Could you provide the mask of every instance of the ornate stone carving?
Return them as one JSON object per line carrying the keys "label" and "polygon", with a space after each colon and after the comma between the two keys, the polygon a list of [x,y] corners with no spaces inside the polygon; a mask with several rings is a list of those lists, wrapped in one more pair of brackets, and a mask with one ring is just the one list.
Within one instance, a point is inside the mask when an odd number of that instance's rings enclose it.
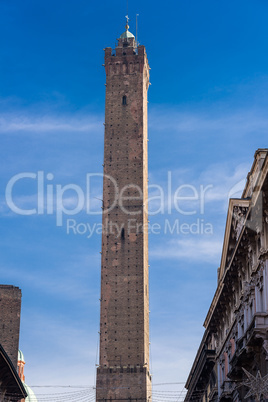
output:
{"label": "ornate stone carving", "polygon": [[265,349],[266,355],[266,360],[268,360],[268,340],[264,340],[263,345],[262,344],[264,351]]}
{"label": "ornate stone carving", "polygon": [[233,211],[233,227],[235,235],[236,241],[237,241],[239,237],[243,227],[245,223],[245,217],[248,210],[248,209],[249,208],[236,206]]}

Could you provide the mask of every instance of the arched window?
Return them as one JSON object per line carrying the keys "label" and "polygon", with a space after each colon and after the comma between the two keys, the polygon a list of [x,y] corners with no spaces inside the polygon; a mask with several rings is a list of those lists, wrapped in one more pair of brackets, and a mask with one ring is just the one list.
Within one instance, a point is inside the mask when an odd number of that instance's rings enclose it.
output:
{"label": "arched window", "polygon": [[122,105],[127,105],[127,97],[124,95],[122,98]]}

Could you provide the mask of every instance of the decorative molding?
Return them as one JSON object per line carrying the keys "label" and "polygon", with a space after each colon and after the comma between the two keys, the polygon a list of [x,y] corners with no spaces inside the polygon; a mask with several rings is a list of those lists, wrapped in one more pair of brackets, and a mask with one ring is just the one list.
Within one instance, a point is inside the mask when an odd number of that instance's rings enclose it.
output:
{"label": "decorative molding", "polygon": [[238,240],[242,230],[245,223],[246,217],[248,211],[248,207],[234,206],[233,211],[233,219],[232,223],[234,231],[236,241]]}

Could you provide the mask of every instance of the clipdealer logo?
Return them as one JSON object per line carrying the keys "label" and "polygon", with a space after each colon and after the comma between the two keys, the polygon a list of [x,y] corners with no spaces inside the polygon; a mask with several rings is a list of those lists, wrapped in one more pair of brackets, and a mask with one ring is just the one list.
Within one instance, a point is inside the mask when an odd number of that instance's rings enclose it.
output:
{"label": "clipdealer logo", "polygon": [[85,236],[89,239],[95,234],[101,235],[103,232],[114,235],[119,238],[124,228],[125,234],[136,233],[147,233],[151,235],[169,234],[174,235],[188,235],[192,234],[197,235],[213,235],[213,225],[203,219],[197,218],[195,222],[189,223],[183,222],[179,219],[164,219],[164,222],[158,223],[156,222],[151,224],[150,222],[144,226],[136,222],[136,219],[128,219],[125,224],[119,224],[116,222],[112,222],[107,219],[102,223],[97,223],[81,222],[69,217],[66,222],[66,228],[67,234]]}
{"label": "clipdealer logo", "polygon": [[[172,178],[172,173],[168,172],[165,185],[152,184],[148,185],[149,196],[147,201],[144,205],[143,190],[135,184],[128,184],[120,189],[115,179],[111,176],[100,173],[88,173],[85,178],[84,187],[71,183],[63,185],[56,183],[54,173],[36,172],[25,172],[16,174],[8,181],[5,191],[6,204],[13,213],[24,216],[41,215],[54,215],[56,219],[56,226],[63,226],[64,218],[67,219],[67,233],[82,234],[111,230],[105,225],[97,226],[98,224],[89,227],[87,223],[77,223],[76,218],[68,219],[83,212],[89,215],[108,215],[115,207],[119,209],[129,217],[128,221],[131,223],[131,219],[145,213],[151,216],[159,215],[172,215],[177,212],[181,216],[202,216],[202,219],[197,218],[196,222],[191,224],[199,227],[198,233],[202,232],[211,231],[211,224],[208,229],[204,218],[207,193],[212,189],[214,185],[209,185],[196,187],[190,184],[183,184],[175,188]],[[194,233],[195,227],[189,228],[183,219],[165,220],[165,224],[155,223],[142,228],[150,233],[157,233],[161,231],[173,233]],[[106,206],[101,198],[102,204],[96,207],[96,199],[94,195],[99,194],[103,181],[105,189],[109,187],[111,196],[109,201]],[[22,202],[22,198],[30,194],[25,194],[25,190],[29,184],[34,187],[34,200],[31,204]],[[139,206],[139,208],[129,208],[129,204]],[[23,195],[20,188],[24,189]],[[110,221],[110,226],[114,224]]]}

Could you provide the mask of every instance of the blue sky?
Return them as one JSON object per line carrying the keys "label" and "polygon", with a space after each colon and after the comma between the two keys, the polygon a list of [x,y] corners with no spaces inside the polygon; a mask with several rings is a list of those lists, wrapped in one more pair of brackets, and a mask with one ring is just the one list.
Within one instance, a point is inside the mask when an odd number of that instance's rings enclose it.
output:
{"label": "blue sky", "polygon": [[[94,385],[94,379],[99,325],[100,259],[101,238],[96,232],[92,237],[67,232],[67,217],[63,217],[63,226],[56,226],[56,214],[21,216],[11,211],[5,200],[5,188],[14,175],[25,172],[53,174],[52,186],[74,183],[85,190],[87,173],[102,172],[103,154],[105,79],[103,64],[104,46],[114,47],[116,39],[125,29],[126,1],[96,2],[81,0],[54,1],[0,0],[0,156],[2,161],[0,182],[1,242],[0,282],[20,286],[23,293],[21,328],[21,346],[27,360],[26,381],[33,385]],[[192,215],[179,214],[174,205],[170,215],[164,200],[164,214],[151,215],[150,224],[157,223],[163,228],[166,220],[191,225],[201,221],[212,226],[211,234],[158,233],[150,235],[151,355],[154,383],[185,382],[203,333],[202,324],[216,288],[217,269],[219,265],[229,193],[240,195],[256,149],[267,147],[268,65],[267,44],[268,40],[267,1],[176,1],[164,3],[159,1],[129,1],[130,29],[135,34],[135,14],[139,14],[139,41],[146,46],[151,70],[151,85],[149,91],[149,184],[157,184],[167,189],[168,171],[172,178],[172,193],[181,185],[193,186],[200,195],[200,186],[211,186],[206,195],[203,212],[199,202],[190,201],[180,204],[184,211],[197,211]],[[14,200],[22,209],[35,208],[36,200],[36,180],[26,179],[14,186]],[[101,215],[89,215],[83,210],[74,217],[78,223],[100,224]],[[101,183],[96,181],[92,198],[94,211],[100,211],[99,201],[93,197],[101,198]],[[73,206],[75,202],[72,192],[66,193],[66,205]]]}

